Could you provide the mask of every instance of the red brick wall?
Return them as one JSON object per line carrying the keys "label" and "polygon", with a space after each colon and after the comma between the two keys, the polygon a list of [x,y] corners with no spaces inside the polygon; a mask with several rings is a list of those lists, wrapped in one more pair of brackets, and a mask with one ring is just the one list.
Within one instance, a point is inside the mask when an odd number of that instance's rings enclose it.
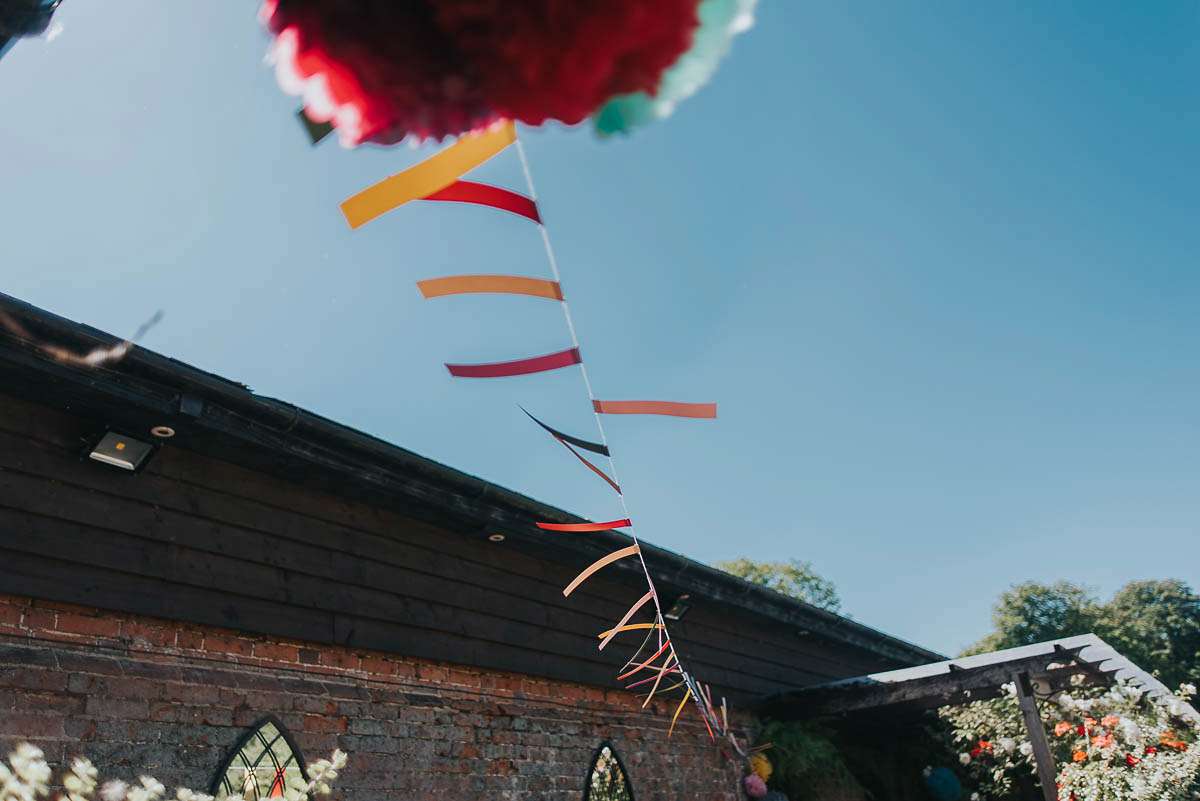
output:
{"label": "red brick wall", "polygon": [[168,784],[203,790],[239,738],[260,718],[272,713],[287,726],[307,760],[321,758],[339,746],[351,756],[334,795],[347,801],[378,801],[436,797],[441,801],[512,799],[580,799],[587,769],[599,743],[610,740],[627,767],[637,801],[688,799],[739,800],[738,767],[722,758],[694,714],[685,710],[671,740],[666,731],[675,703],[654,701],[646,711],[630,693],[383,654],[243,634],[0,594],[0,744],[10,747],[22,739],[37,743],[58,768],[77,753],[95,760],[103,777],[131,779],[146,772]]}

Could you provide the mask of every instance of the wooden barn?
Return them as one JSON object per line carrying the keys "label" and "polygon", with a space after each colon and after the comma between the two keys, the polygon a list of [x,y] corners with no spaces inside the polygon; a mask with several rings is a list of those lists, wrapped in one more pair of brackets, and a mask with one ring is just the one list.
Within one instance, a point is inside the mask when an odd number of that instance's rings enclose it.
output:
{"label": "wooden barn", "polygon": [[[594,635],[611,625],[646,587],[637,567],[618,562],[565,600],[561,589],[581,568],[628,541],[615,531],[584,538],[545,534],[536,521],[577,522],[580,518],[163,356],[136,347],[119,363],[94,368],[64,364],[30,345],[29,337],[84,353],[115,338],[0,295],[0,309],[27,334],[0,333],[0,728],[3,745],[32,740],[56,763],[84,753],[109,772],[257,797],[278,795],[278,779],[340,746],[352,759],[336,792],[347,801],[398,799],[601,799],[588,784],[597,765],[626,780],[625,799],[740,799],[738,766],[721,757],[699,718],[686,712],[668,741],[673,701],[642,703],[615,681],[627,653],[598,652]],[[749,732],[764,698],[829,681],[937,661],[940,655],[646,544],[643,553],[667,604],[674,604],[681,658],[728,700],[739,725]]]}

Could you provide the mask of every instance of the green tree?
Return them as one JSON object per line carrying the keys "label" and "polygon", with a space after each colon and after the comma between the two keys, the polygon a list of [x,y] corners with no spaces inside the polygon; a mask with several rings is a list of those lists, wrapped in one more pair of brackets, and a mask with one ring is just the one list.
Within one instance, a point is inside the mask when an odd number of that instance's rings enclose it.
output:
{"label": "green tree", "polygon": [[1153,673],[1169,687],[1200,681],[1200,599],[1184,581],[1170,580],[1132,582],[1119,589],[1110,601],[1102,603],[1085,587],[1064,580],[1050,585],[1031,582],[1015,585],[1002,595],[993,609],[994,631],[964,653],[979,653],[1094,632],[1142,668]]}
{"label": "green tree", "polygon": [[794,559],[787,562],[757,562],[742,558],[715,563],[715,567],[749,581],[831,611],[837,611],[840,607],[840,601],[833,583],[816,573],[810,563]]}
{"label": "green tree", "polygon": [[967,650],[964,654],[982,653],[1092,632],[1096,630],[1101,611],[1098,601],[1087,588],[1067,581],[1060,581],[1050,585],[1033,582],[1019,584],[1004,592],[993,609],[994,631],[978,643]]}
{"label": "green tree", "polygon": [[1138,665],[1155,673],[1171,689],[1182,683],[1200,681],[1200,599],[1185,582],[1177,580],[1131,582],[1121,589],[1106,606],[1097,633]]}

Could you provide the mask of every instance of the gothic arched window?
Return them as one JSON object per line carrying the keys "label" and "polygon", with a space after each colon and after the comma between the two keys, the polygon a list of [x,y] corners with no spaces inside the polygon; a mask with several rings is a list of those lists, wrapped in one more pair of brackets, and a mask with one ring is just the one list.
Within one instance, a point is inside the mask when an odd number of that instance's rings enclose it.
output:
{"label": "gothic arched window", "polygon": [[603,743],[597,752],[590,768],[589,775],[584,792],[583,801],[633,801],[632,788],[623,766],[615,751],[609,743]]}
{"label": "gothic arched window", "polygon": [[235,747],[232,753],[215,776],[209,790],[210,794],[219,798],[226,797],[248,801],[283,797],[289,781],[308,781],[303,760],[297,748],[281,723],[275,717],[268,717],[256,723],[253,728]]}

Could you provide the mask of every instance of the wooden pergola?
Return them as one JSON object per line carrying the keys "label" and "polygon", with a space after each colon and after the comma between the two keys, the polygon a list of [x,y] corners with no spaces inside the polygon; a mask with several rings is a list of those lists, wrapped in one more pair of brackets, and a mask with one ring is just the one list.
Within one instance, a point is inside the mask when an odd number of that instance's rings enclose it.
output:
{"label": "wooden pergola", "polygon": [[[1013,682],[1035,758],[1045,801],[1057,801],[1056,771],[1037,706],[1038,699],[1048,699],[1070,686],[1072,677],[1083,673],[1088,684],[1101,685],[1123,679],[1141,688],[1148,697],[1158,702],[1175,699],[1167,688],[1093,633],[915,667],[840,680],[772,696],[764,705],[772,716],[787,719],[880,710],[926,709],[968,703],[998,696],[1006,683]],[[1183,703],[1185,716],[1200,724],[1200,713]]]}

